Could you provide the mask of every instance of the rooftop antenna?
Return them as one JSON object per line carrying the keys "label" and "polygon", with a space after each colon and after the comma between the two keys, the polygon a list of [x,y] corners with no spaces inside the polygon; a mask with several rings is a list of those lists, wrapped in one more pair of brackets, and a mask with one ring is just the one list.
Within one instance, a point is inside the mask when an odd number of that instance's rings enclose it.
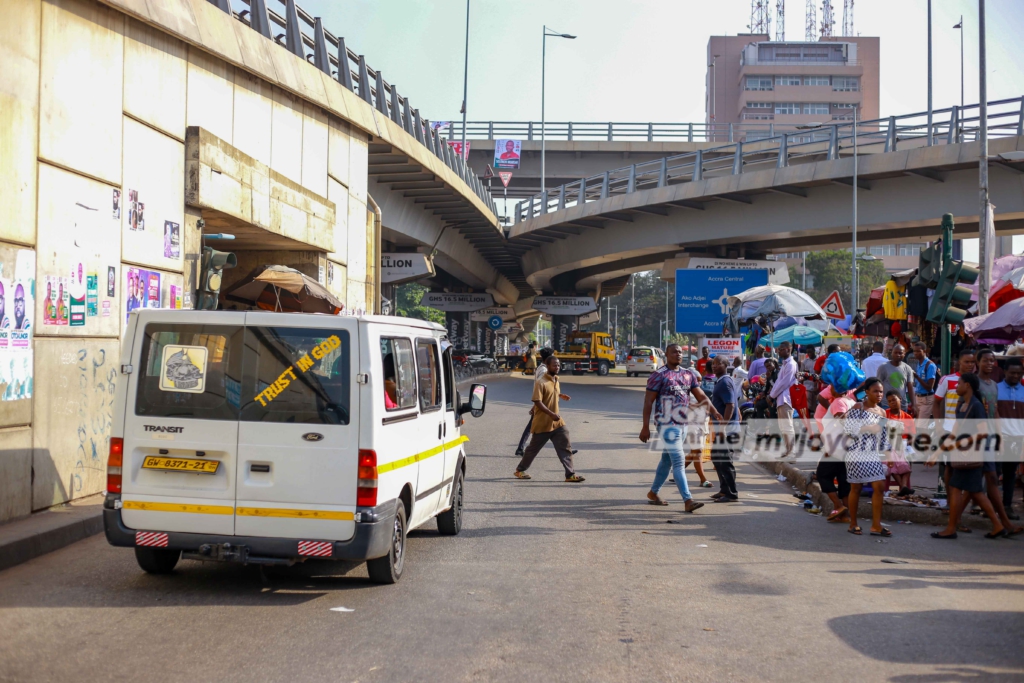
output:
{"label": "rooftop antenna", "polygon": [[776,31],[775,40],[780,42],[785,40],[785,0],[776,0]]}
{"label": "rooftop antenna", "polygon": [[763,34],[771,37],[771,14],[769,8],[770,4],[770,0],[751,0],[751,15],[749,29],[752,34]]}
{"label": "rooftop antenna", "polygon": [[822,13],[820,25],[820,39],[833,37],[834,33],[834,15],[831,0],[822,0]]}
{"label": "rooftop antenna", "polygon": [[818,37],[817,24],[817,12],[815,0],[806,0],[806,6],[805,29],[805,41],[810,42],[816,41]]}
{"label": "rooftop antenna", "polygon": [[854,0],[844,0],[842,34],[844,36],[854,36]]}

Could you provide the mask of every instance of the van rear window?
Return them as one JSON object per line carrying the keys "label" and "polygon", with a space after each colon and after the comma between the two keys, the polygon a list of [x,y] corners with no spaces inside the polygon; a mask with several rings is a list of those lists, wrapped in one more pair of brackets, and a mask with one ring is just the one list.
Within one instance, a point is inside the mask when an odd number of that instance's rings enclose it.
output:
{"label": "van rear window", "polygon": [[231,420],[238,420],[242,374],[243,327],[238,326],[162,324],[148,324],[145,329],[136,397],[136,414],[149,416]]}
{"label": "van rear window", "polygon": [[350,345],[348,331],[326,329],[165,324],[149,324],[145,328],[136,401],[136,415],[198,419],[345,425],[350,422]]}
{"label": "van rear window", "polygon": [[340,330],[274,327],[246,327],[241,421],[345,425],[349,423],[350,407],[350,344],[348,332]]}

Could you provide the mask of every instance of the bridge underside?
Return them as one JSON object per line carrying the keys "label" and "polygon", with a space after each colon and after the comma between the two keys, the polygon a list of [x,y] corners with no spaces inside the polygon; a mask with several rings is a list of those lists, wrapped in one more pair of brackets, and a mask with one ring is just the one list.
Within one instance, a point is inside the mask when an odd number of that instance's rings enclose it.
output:
{"label": "bridge underside", "polygon": [[[514,225],[510,243],[530,245],[522,260],[527,282],[538,290],[568,293],[594,291],[599,283],[658,266],[680,252],[703,253],[716,256],[756,258],[771,253],[850,247],[852,210],[852,159],[846,158],[777,169],[767,168],[615,196],[542,215]],[[978,236],[978,197],[977,142],[873,155],[860,158],[858,213],[858,245],[936,239],[942,214],[954,214],[958,239]],[[1024,164],[1000,162],[990,163],[990,192],[998,234],[1024,233]],[[992,140],[992,154],[1024,149],[1024,136]]]}

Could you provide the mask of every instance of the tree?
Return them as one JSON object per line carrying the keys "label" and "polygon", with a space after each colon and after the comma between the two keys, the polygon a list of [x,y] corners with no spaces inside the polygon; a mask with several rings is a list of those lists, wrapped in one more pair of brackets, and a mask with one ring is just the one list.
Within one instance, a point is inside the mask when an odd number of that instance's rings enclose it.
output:
{"label": "tree", "polygon": [[615,334],[616,340],[622,347],[630,344],[630,324],[632,320],[636,344],[661,347],[665,344],[659,337],[659,328],[666,317],[666,298],[668,305],[668,333],[674,332],[675,311],[673,303],[674,295],[672,283],[662,282],[660,269],[633,274],[631,283],[627,283],[622,293],[601,301],[602,320],[586,327],[593,330],[609,330],[608,305],[617,308],[618,330]]}
{"label": "tree", "polygon": [[[820,303],[834,290],[838,291],[843,303],[848,306],[851,299],[851,252],[847,250],[828,250],[807,253],[806,261],[808,273],[814,277],[814,287],[807,292]],[[870,296],[871,290],[883,285],[889,277],[881,260],[859,262],[858,304],[864,306]]]}
{"label": "tree", "polygon": [[414,283],[408,283],[397,287],[395,291],[396,315],[434,322],[444,325],[446,321],[444,312],[433,308],[421,305],[422,296],[428,291],[427,287]]}

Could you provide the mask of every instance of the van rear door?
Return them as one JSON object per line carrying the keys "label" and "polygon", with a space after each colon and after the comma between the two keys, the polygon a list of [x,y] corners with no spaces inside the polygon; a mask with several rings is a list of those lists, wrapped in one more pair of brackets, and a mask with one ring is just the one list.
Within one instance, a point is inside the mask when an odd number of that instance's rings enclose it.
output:
{"label": "van rear door", "polygon": [[242,367],[244,313],[230,313],[141,311],[132,352],[124,421],[124,442],[122,500],[122,519],[128,527],[140,530],[204,533],[233,535],[237,434]]}
{"label": "van rear door", "polygon": [[235,531],[237,535],[304,539],[347,540],[354,534],[354,516],[357,500],[359,403],[353,386],[358,366],[358,322],[355,318],[247,312],[244,343],[245,352],[238,440]]}

